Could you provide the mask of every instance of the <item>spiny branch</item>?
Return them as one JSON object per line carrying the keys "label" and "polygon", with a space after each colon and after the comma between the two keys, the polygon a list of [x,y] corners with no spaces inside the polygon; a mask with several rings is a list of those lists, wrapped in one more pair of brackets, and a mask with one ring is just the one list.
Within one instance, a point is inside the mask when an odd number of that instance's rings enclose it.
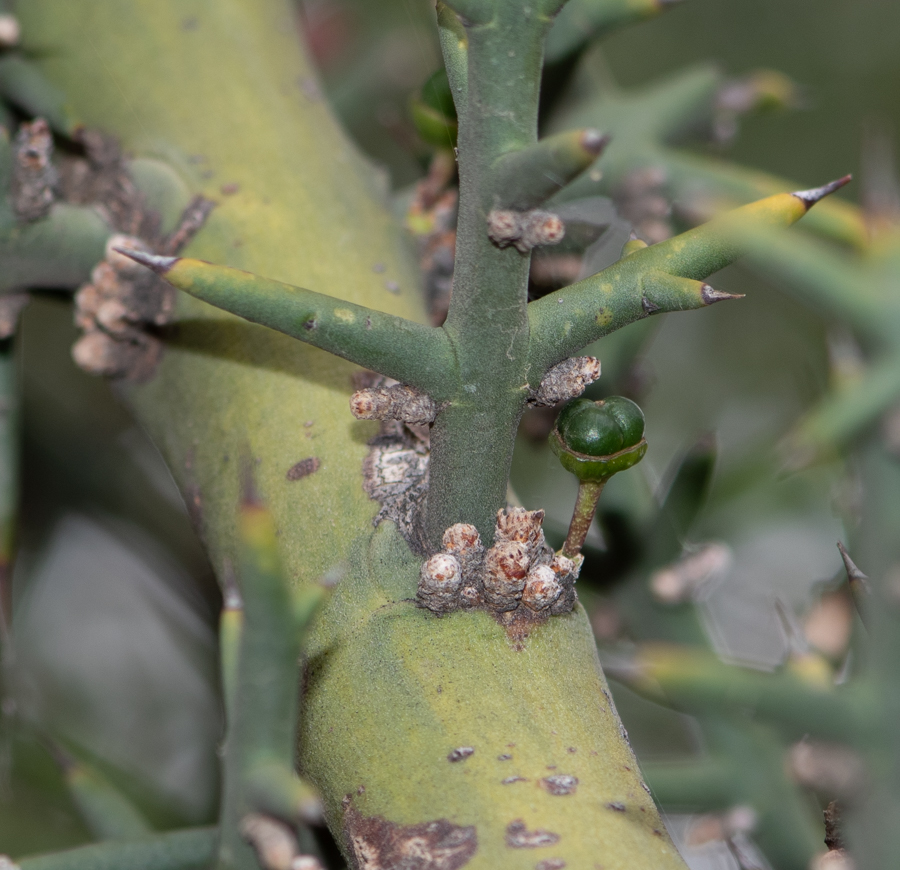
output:
{"label": "spiny branch", "polygon": [[448,374],[454,370],[453,355],[443,331],[312,291],[264,278],[239,270],[187,258],[164,257],[120,248],[121,253],[152,269],[172,285],[204,301],[251,321],[271,328],[397,380],[420,388],[439,400],[446,387]]}
{"label": "spiny branch", "polygon": [[742,237],[748,230],[789,225],[803,216],[815,202],[849,181],[849,176],[822,188],[790,194],[779,194],[742,207],[665,242],[635,251],[607,269],[584,280],[547,296],[529,305],[529,318],[531,326],[531,359],[537,370],[543,371],[606,334],[653,313],[700,308],[733,297],[714,290],[701,280],[735,260],[743,251]]}

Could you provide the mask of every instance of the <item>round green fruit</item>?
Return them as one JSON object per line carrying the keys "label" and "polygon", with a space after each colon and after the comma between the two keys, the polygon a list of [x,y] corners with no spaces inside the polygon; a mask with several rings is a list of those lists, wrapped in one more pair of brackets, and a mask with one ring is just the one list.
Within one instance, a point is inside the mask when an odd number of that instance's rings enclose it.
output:
{"label": "round green fruit", "polygon": [[623,397],[614,396],[597,402],[582,398],[571,401],[561,412],[550,438],[551,446],[565,468],[582,480],[598,480],[605,479],[636,464],[646,452],[647,445],[644,437],[644,419],[642,411],[634,402]]}

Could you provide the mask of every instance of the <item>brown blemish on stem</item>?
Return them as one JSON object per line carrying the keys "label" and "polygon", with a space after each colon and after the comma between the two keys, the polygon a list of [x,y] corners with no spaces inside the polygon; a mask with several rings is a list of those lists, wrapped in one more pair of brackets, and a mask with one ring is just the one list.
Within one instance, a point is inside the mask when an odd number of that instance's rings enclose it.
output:
{"label": "brown blemish on stem", "polygon": [[286,474],[287,481],[296,481],[304,478],[316,472],[320,466],[320,460],[316,457],[309,457],[298,462],[289,469]]}
{"label": "brown blemish on stem", "polygon": [[414,429],[396,421],[383,421],[380,433],[369,442],[370,451],[363,463],[363,488],[369,497],[379,502],[381,507],[373,522],[376,526],[385,520],[393,521],[409,545],[418,553],[425,555],[426,544],[421,521],[421,514],[428,488],[429,451],[427,442],[422,439]]}
{"label": "brown blemish on stem", "polygon": [[563,774],[558,774],[542,779],[540,785],[553,796],[561,796],[574,794],[577,788],[579,781],[575,776]]}
{"label": "brown blemish on stem", "polygon": [[549,859],[546,859],[535,865],[535,870],[563,870],[567,865],[565,860],[558,858],[553,858]]}
{"label": "brown blemish on stem", "polygon": [[559,834],[544,830],[528,831],[524,821],[519,819],[512,822],[507,826],[505,839],[506,845],[510,848],[537,848],[552,845],[560,841]]}
{"label": "brown blemish on stem", "polygon": [[454,763],[462,761],[473,755],[475,751],[474,747],[466,746],[460,747],[453,750],[448,754],[447,759],[449,762]]}
{"label": "brown blemish on stem", "polygon": [[550,617],[549,611],[537,613],[521,607],[513,611],[498,612],[490,611],[493,617],[505,630],[514,650],[520,652],[525,649],[525,642],[534,628],[545,623]]}
{"label": "brown blemish on stem", "polygon": [[466,865],[476,853],[478,846],[475,826],[457,826],[445,818],[402,827],[380,816],[364,817],[350,803],[345,801],[344,834],[351,856],[351,865],[356,870],[458,870]]}

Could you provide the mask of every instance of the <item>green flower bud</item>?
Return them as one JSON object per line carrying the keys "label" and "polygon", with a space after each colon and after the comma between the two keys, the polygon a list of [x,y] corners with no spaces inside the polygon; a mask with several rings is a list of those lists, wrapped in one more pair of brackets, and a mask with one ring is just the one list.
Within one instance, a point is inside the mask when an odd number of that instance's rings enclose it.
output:
{"label": "green flower bud", "polygon": [[635,465],[644,455],[648,446],[644,437],[644,419],[642,411],[635,403],[623,397],[615,396],[596,402],[582,398],[574,400],[563,409],[550,436],[550,444],[563,466],[582,481],[607,479],[616,473]]}

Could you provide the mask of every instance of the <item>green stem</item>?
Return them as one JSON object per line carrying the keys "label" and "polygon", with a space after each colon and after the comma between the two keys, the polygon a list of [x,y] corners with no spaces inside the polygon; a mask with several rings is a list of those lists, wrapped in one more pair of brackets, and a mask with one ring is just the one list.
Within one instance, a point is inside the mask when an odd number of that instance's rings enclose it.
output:
{"label": "green stem", "polygon": [[709,757],[687,761],[650,763],[642,765],[642,772],[658,804],[670,810],[680,810],[698,812],[706,812],[726,809],[740,802],[742,796],[740,775],[728,761],[717,758]]}
{"label": "green stem", "polygon": [[0,95],[30,116],[43,117],[54,130],[71,136],[77,126],[70,114],[66,102],[65,94],[46,80],[35,65],[18,53],[9,53],[0,58]]}
{"label": "green stem", "polygon": [[88,280],[94,266],[103,259],[106,241],[113,232],[94,208],[57,203],[45,219],[10,228],[0,234],[0,260],[4,264],[0,277],[0,292],[22,289],[52,289],[75,287]]}
{"label": "green stem", "polygon": [[460,201],[453,296],[444,329],[454,348],[458,374],[456,391],[433,425],[427,533],[433,547],[438,547],[445,528],[458,521],[473,522],[486,542],[492,541],[496,511],[504,505],[515,434],[529,390],[527,287],[530,258],[511,248],[497,249],[488,238],[486,220],[501,195],[495,165],[499,157],[537,142],[537,113],[543,39],[552,19],[517,3],[497,2],[491,19],[485,24],[466,23],[468,66],[466,104],[459,107],[459,138]]}
{"label": "green stem", "polygon": [[[296,823],[306,811],[308,816],[317,815],[318,803],[315,794],[293,774],[296,725],[299,709],[299,660],[305,625],[299,624],[279,558],[275,524],[269,511],[247,494],[239,512],[241,545],[239,571],[243,594],[243,626],[239,636],[239,652],[229,714],[224,765],[224,796],[220,818],[219,868],[254,868],[253,852],[239,833],[241,819],[249,812],[262,810]],[[304,594],[317,596],[314,589]]]}
{"label": "green stem", "polygon": [[12,568],[19,497],[19,434],[20,408],[13,338],[0,339],[0,641],[5,640],[5,634],[11,622],[12,610]]}
{"label": "green stem", "polygon": [[213,855],[217,832],[216,828],[208,827],[169,832],[123,842],[111,842],[88,845],[55,853],[21,859],[17,862],[20,870],[206,870]]}
{"label": "green stem", "polygon": [[580,482],[575,506],[567,537],[561,553],[568,558],[573,559],[580,553],[594,516],[599,498],[606,484],[606,479],[597,481],[584,481]]}

